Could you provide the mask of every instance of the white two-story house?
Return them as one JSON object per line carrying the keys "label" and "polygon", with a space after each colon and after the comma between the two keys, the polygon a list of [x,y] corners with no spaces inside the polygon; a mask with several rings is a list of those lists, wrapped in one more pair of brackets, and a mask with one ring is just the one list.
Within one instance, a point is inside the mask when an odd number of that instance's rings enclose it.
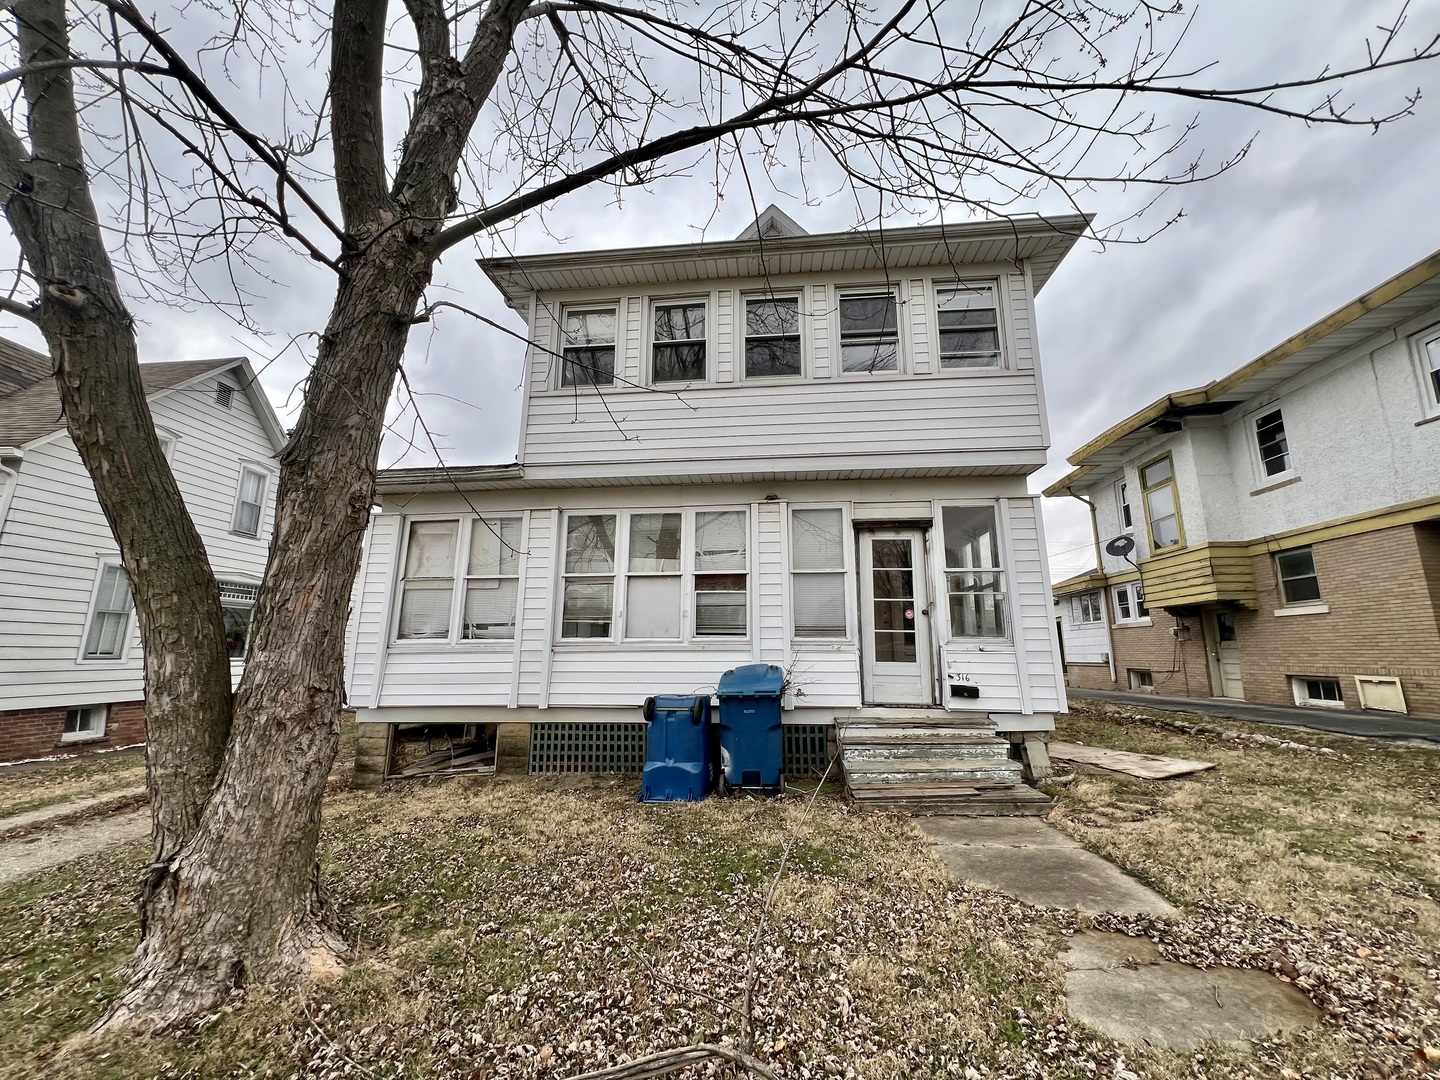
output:
{"label": "white two-story house", "polygon": [[1368,708],[1440,718],[1440,257],[1437,251],[1208,386],[1168,394],[1091,440],[1068,459],[1076,468],[1044,493],[1084,499],[1092,508],[1099,569],[1056,585],[1068,678],[1076,689],[1145,689],[1161,694],[1331,708]]}
{"label": "white two-story house", "polygon": [[[144,742],[142,654],[129,585],[90,478],[67,431],[49,357],[0,339],[0,762],[129,745]],[[238,677],[251,612],[267,562],[278,455],[284,438],[277,416],[244,358],[141,364],[141,374],[156,429],[220,584],[232,667]]]}
{"label": "white two-story house", "polygon": [[[643,755],[639,707],[648,694],[709,694],[727,669],[762,661],[787,671],[786,730],[813,732],[862,721],[901,717],[972,725],[1001,749],[1047,730],[1065,705],[1039,511],[1025,478],[1043,465],[1049,440],[1036,341],[1034,299],[1088,223],[1078,216],[809,236],[773,206],[736,241],[488,259],[481,266],[529,327],[519,462],[503,466],[382,471],[352,620],[348,692],[361,726],[431,723],[519,725],[534,768],[608,760],[616,741]],[[861,770],[858,748],[845,762],[853,778]]]}

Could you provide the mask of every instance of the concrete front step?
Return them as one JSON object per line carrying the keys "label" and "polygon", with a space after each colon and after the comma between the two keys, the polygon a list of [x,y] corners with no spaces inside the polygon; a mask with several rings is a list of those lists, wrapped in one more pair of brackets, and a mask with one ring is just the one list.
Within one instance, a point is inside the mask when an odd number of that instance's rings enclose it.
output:
{"label": "concrete front step", "polygon": [[869,724],[844,726],[837,729],[837,738],[842,744],[863,743],[886,743],[907,744],[913,742],[963,742],[977,740],[1004,742],[988,729],[957,728],[941,726],[874,726]]}
{"label": "concrete front step", "polygon": [[858,762],[846,763],[845,770],[848,783],[852,786],[856,784],[911,784],[916,783],[962,785],[979,782],[1018,783],[1022,777],[1019,763],[1006,761],[971,765],[953,762],[913,763]]}
{"label": "concrete front step", "polygon": [[1045,814],[1054,804],[1054,799],[1023,784],[1010,784],[966,787],[955,785],[927,784],[851,784],[848,790],[857,807],[921,815],[982,816],[1037,816]]}
{"label": "concrete front step", "polygon": [[1009,760],[1009,744],[990,736],[966,741],[952,740],[923,743],[912,742],[904,743],[871,742],[854,744],[846,741],[842,746],[845,763],[860,761],[911,761],[950,760],[979,761]]}

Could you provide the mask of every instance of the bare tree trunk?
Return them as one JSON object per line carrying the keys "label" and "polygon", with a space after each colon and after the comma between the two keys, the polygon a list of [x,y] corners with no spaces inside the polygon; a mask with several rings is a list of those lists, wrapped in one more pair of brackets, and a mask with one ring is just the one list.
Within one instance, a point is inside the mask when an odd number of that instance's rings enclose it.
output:
{"label": "bare tree trunk", "polygon": [[345,951],[340,938],[328,924],[315,870],[322,796],[337,749],[342,704],[344,628],[364,531],[368,524],[384,410],[403,355],[410,319],[429,280],[431,261],[411,228],[394,228],[349,267],[317,358],[304,412],[283,461],[271,561],[253,620],[246,670],[239,690],[228,752],[199,829],[148,902],[146,934],[132,968],[132,982],[102,1024],[156,1029],[210,1007],[243,982],[290,977]]}
{"label": "bare tree trunk", "polygon": [[[50,68],[29,74],[22,80],[30,115],[28,150],[7,125],[0,129],[0,182],[6,193],[5,211],[39,287],[38,323],[49,344],[68,429],[95,486],[97,497],[115,536],[131,584],[145,658],[147,751],[156,865],[170,859],[197,826],[219,769],[229,731],[231,687],[219,597],[205,551],[158,442],[141,382],[133,325],[104,245],[89,187],[69,72]],[[68,36],[62,0],[22,0],[14,6],[24,64],[37,64],[69,58]]]}

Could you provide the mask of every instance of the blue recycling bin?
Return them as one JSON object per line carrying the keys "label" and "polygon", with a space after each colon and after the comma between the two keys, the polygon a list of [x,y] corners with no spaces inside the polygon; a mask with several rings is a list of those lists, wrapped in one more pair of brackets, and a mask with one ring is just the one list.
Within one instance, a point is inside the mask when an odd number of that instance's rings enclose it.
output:
{"label": "blue recycling bin", "polygon": [[711,790],[714,772],[709,697],[659,696],[647,699],[643,707],[647,728],[647,758],[643,773],[640,800],[644,802],[678,802],[703,800]]}
{"label": "blue recycling bin", "polygon": [[766,794],[778,794],[782,789],[783,739],[781,723],[781,702],[784,680],[784,671],[776,665],[750,664],[725,672],[718,683],[720,759],[724,787],[753,790]]}

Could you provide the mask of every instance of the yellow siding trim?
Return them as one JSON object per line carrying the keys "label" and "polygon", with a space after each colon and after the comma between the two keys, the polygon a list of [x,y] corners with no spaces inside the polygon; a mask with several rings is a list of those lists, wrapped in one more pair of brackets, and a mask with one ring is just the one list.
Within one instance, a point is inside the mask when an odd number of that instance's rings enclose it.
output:
{"label": "yellow siding trim", "polygon": [[1141,563],[1141,575],[1146,605],[1151,608],[1185,606],[1224,600],[1249,605],[1256,603],[1257,594],[1251,566],[1249,544],[1242,542],[1208,544],[1162,553]]}

